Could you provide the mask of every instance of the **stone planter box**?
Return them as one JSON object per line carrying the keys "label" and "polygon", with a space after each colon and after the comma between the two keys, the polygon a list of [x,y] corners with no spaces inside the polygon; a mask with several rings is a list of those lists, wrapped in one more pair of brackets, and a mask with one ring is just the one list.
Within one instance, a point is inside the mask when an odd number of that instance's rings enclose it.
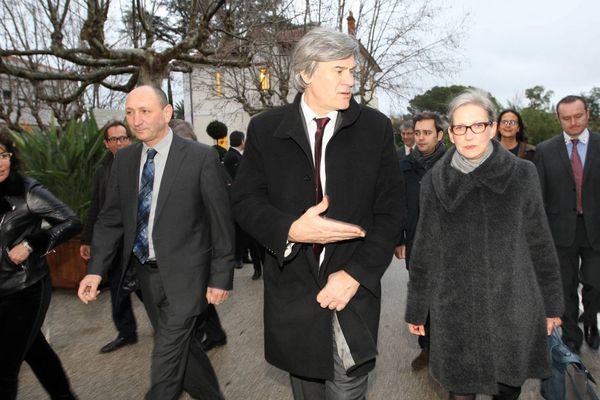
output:
{"label": "stone planter box", "polygon": [[53,288],[78,289],[80,280],[86,275],[86,270],[87,266],[85,261],[81,258],[79,252],[80,242],[79,238],[74,238],[56,247],[54,252],[50,252],[47,256],[46,255],[52,281]]}

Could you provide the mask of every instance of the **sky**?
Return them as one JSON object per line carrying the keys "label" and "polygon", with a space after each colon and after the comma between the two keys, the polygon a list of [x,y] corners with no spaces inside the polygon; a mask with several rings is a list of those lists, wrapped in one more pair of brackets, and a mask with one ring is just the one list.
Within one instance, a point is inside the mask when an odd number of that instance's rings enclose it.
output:
{"label": "sky", "polygon": [[[524,94],[525,89],[538,85],[554,91],[552,102],[556,102],[566,95],[587,92],[593,87],[600,87],[600,0],[508,0],[500,1],[478,0],[453,0],[451,9],[439,17],[443,22],[470,13],[463,26],[466,33],[462,42],[460,71],[450,78],[429,77],[421,82],[424,91],[434,86],[446,86],[454,84],[479,87],[488,91],[504,105],[520,96],[522,105],[527,104]],[[405,113],[405,109],[394,108],[383,98],[380,107],[387,115]]]}

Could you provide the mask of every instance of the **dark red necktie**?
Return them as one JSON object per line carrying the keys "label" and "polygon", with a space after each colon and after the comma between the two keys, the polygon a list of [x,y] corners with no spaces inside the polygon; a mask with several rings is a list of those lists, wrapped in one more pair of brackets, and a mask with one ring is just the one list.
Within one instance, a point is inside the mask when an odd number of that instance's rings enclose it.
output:
{"label": "dark red necktie", "polygon": [[578,214],[583,214],[582,197],[582,191],[583,169],[582,163],[581,159],[577,150],[578,139],[572,139],[571,165],[575,182],[576,192],[576,209]]}
{"label": "dark red necktie", "polygon": [[[330,119],[331,118],[326,117],[322,118],[315,118],[315,120],[317,127],[315,134],[314,159],[314,167],[315,165],[314,174],[315,196],[315,205],[321,202],[323,198],[323,194],[320,176],[320,168],[322,153],[322,145],[325,128]],[[313,243],[313,252],[318,263],[323,248],[323,244]]]}

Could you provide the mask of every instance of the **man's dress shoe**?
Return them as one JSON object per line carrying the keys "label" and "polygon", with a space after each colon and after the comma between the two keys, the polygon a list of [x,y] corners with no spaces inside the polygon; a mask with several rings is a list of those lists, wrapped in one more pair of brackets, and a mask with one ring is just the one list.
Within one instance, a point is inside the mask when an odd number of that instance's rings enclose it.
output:
{"label": "man's dress shoe", "polygon": [[261,275],[262,275],[260,271],[255,270],[251,278],[252,280],[256,280],[260,279]]}
{"label": "man's dress shoe", "polygon": [[599,333],[597,327],[585,324],[584,325],[584,332],[585,340],[589,347],[595,350],[599,349],[600,343],[600,338]]}
{"label": "man's dress shoe", "polygon": [[101,348],[100,352],[103,353],[108,353],[116,350],[126,345],[137,343],[138,340],[136,336],[130,337],[124,337],[118,336],[116,339],[107,344]]}
{"label": "man's dress shoe", "polygon": [[214,340],[209,338],[204,339],[201,343],[202,349],[206,352],[207,352],[212,349],[218,347],[225,345],[227,343],[227,339],[226,337],[218,340]]}

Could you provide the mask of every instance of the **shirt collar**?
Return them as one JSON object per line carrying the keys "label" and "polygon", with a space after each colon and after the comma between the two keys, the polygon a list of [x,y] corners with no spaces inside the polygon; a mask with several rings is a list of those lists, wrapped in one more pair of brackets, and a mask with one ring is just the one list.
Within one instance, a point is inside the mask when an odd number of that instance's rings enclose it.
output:
{"label": "shirt collar", "polygon": [[[586,127],[578,137],[579,142],[580,142],[585,145],[586,145],[589,139],[589,131]],[[568,134],[563,131],[563,137],[565,141],[566,145],[567,144],[571,143],[572,138]]]}
{"label": "shirt collar", "polygon": [[[158,143],[153,147],[152,148],[157,151],[157,154],[162,155],[163,155],[167,154],[170,148],[173,138],[173,134],[170,128],[166,136]],[[145,143],[143,143],[143,151],[145,154],[149,148],[150,150],[150,147]]]}
{"label": "shirt collar", "polygon": [[[324,116],[320,116],[315,113],[305,101],[304,92],[301,97],[301,106],[302,112],[304,116],[307,127],[311,126],[311,122],[316,118],[320,118]],[[338,114],[337,110],[327,113],[325,116],[329,117],[331,126],[335,126]]]}

